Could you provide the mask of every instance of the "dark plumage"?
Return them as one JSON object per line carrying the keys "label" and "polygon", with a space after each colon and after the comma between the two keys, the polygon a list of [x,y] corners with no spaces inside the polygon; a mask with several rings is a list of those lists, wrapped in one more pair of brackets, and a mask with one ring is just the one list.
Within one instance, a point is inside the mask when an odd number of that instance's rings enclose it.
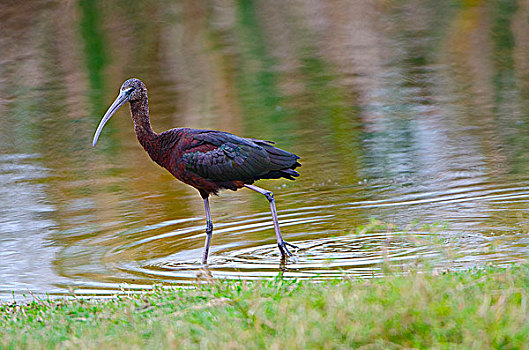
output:
{"label": "dark plumage", "polygon": [[292,180],[299,175],[294,169],[300,165],[297,161],[299,157],[291,153],[279,149],[273,146],[269,142],[253,139],[245,139],[229,133],[220,131],[180,128],[167,131],[160,134],[153,138],[153,147],[157,150],[152,158],[160,165],[168,170],[178,179],[198,189],[204,199],[211,193],[217,194],[220,189],[236,190],[259,179],[270,179],[284,177]]}
{"label": "dark plumage", "polygon": [[244,138],[222,131],[176,128],[158,134],[153,131],[150,124],[147,91],[145,85],[139,79],[129,79],[122,85],[120,93],[101,121],[95,133],[93,143],[94,147],[104,125],[123,104],[130,102],[132,117],[137,138],[152,160],[169,171],[177,179],[196,188],[204,200],[207,219],[207,236],[202,263],[206,263],[213,226],[211,222],[208,199],[210,194],[217,194],[220,189],[236,190],[244,186],[266,196],[270,203],[279,248],[283,258],[291,254],[285,245],[291,245],[282,239],[279,229],[273,193],[252,185],[256,180],[286,178],[291,180],[300,175],[295,170],[300,164],[296,155],[273,146],[273,142],[250,138]]}

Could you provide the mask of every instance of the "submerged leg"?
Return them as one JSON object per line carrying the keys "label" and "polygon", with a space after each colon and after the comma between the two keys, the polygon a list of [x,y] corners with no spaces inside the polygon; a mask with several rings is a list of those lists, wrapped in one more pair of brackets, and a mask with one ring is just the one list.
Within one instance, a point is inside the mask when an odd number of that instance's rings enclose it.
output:
{"label": "submerged leg", "polygon": [[210,209],[208,196],[204,199],[204,203],[206,215],[207,224],[206,227],[206,238],[205,243],[202,260],[202,263],[205,264],[207,263],[208,256],[211,239],[213,230],[213,225],[212,223]]}
{"label": "submerged leg", "polygon": [[273,220],[277,243],[283,259],[287,256],[293,256],[287,248],[287,245],[294,248],[298,248],[298,247],[287,242],[283,240],[281,235],[277,216],[277,212],[275,204],[274,196],[272,192],[258,187],[257,186],[245,184],[245,187],[252,190],[264,195],[269,201]]}

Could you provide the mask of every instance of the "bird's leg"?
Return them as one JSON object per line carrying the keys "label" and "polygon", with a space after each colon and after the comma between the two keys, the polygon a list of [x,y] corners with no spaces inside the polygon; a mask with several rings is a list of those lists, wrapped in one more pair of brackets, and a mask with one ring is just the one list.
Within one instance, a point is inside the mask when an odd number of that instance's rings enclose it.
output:
{"label": "bird's leg", "polygon": [[259,193],[264,195],[269,201],[273,220],[277,243],[283,259],[287,256],[292,256],[292,253],[288,250],[287,245],[294,248],[298,248],[298,247],[287,242],[283,240],[282,235],[281,237],[280,229],[277,216],[277,212],[275,204],[274,196],[272,192],[253,185],[245,184],[245,187]]}
{"label": "bird's leg", "polygon": [[207,223],[206,224],[206,237],[204,249],[203,253],[202,262],[203,264],[207,264],[207,261],[210,245],[213,229],[213,225],[212,223],[210,209],[208,196],[207,198],[204,198],[204,203]]}

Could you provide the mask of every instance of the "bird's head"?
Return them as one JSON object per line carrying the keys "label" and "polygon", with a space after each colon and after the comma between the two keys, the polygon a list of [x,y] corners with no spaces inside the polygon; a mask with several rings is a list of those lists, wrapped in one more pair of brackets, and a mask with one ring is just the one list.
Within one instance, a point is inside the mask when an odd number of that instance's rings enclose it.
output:
{"label": "bird's head", "polygon": [[109,108],[103,117],[94,135],[93,142],[94,147],[104,126],[107,122],[118,109],[127,102],[134,102],[139,101],[146,100],[147,94],[147,90],[145,84],[140,80],[135,78],[131,78],[124,82],[121,86],[119,94],[115,100]]}
{"label": "bird's head", "polygon": [[147,93],[147,89],[144,83],[140,80],[136,78],[131,78],[123,83],[120,89],[120,93],[124,92],[128,93],[128,101],[132,102],[145,99]]}

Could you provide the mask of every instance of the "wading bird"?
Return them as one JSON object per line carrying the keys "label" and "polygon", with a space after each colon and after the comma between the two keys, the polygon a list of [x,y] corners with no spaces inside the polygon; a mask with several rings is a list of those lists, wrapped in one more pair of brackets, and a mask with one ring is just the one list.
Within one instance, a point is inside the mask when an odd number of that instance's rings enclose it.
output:
{"label": "wading bird", "polygon": [[93,146],[95,146],[103,127],[116,111],[127,102],[130,102],[131,114],[138,140],[153,161],[170,172],[175,178],[197,189],[204,200],[206,219],[206,237],[202,263],[206,265],[213,230],[208,195],[216,194],[222,189],[237,190],[244,187],[264,195],[269,202],[278,246],[283,259],[292,255],[286,246],[297,247],[283,240],[280,231],[273,193],[253,185],[256,180],[286,178],[291,180],[300,175],[294,169],[300,165],[297,155],[272,146],[273,142],[250,138],[244,138],[222,131],[177,128],[168,130],[159,134],[153,131],[150,123],[147,90],[145,84],[138,79],[133,78],[124,82],[116,99],[102,118],[93,138]]}

